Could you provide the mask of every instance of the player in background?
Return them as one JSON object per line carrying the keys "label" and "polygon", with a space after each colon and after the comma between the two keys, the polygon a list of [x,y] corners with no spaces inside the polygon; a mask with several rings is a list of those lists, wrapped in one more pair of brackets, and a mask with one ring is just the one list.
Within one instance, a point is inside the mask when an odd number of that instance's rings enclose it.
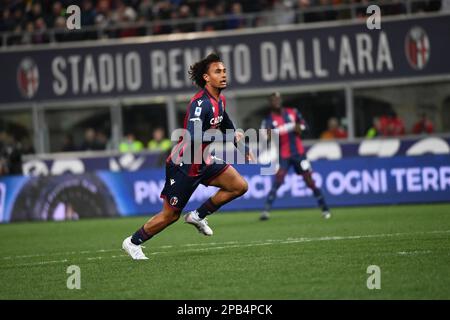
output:
{"label": "player in background", "polygon": [[[189,72],[191,80],[202,89],[196,93],[190,101],[184,121],[185,136],[181,137],[178,143],[173,149],[166,161],[166,182],[161,194],[163,201],[162,210],[154,216],[131,236],[127,237],[123,242],[122,247],[133,259],[148,259],[142,251],[141,244],[148,240],[179,219],[182,211],[193,193],[200,183],[205,185],[219,187],[218,191],[198,208],[185,215],[185,222],[196,227],[199,232],[210,237],[214,233],[208,225],[206,217],[216,211],[225,204],[243,195],[248,190],[248,184],[240,174],[231,166],[205,151],[211,142],[205,139],[210,129],[217,129],[224,133],[228,129],[233,129],[231,140],[237,145],[243,136],[241,132],[236,132],[233,123],[225,111],[226,105],[225,97],[221,93],[227,86],[227,75],[225,66],[218,55],[210,54],[204,59],[191,66]],[[246,159],[251,161],[255,158],[246,146],[245,151]],[[223,140],[230,141],[225,134],[222,135]],[[195,161],[197,155],[200,155],[200,161]],[[189,132],[191,139],[185,138]]]}
{"label": "player in background", "polygon": [[316,186],[312,176],[312,170],[310,162],[307,160],[301,138],[301,133],[307,129],[307,124],[297,109],[292,108],[282,107],[281,100],[281,96],[279,92],[274,92],[269,96],[270,106],[270,114],[262,121],[261,129],[267,129],[268,139],[271,139],[272,130],[277,130],[279,137],[279,168],[276,174],[270,191],[266,200],[264,210],[260,216],[260,220],[268,220],[270,216],[270,212],[273,203],[276,198],[277,191],[284,181],[285,176],[292,165],[296,173],[302,176],[306,184],[312,191],[322,211],[322,216],[326,219],[330,218],[331,214],[320,189]]}

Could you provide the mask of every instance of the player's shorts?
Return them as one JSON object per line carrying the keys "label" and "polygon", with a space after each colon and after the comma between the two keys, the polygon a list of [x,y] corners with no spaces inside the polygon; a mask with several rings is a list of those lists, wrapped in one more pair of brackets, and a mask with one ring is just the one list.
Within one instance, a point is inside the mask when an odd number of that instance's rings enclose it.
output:
{"label": "player's shorts", "polygon": [[199,185],[202,184],[208,186],[211,181],[225,171],[230,165],[225,163],[214,163],[207,166],[202,174],[198,176],[189,176],[177,168],[177,166],[171,162],[167,162],[166,165],[166,179],[164,187],[161,193],[160,197],[166,199],[168,203],[172,208],[180,211],[185,207],[191,196]]}
{"label": "player's shorts", "polygon": [[290,166],[293,165],[294,169],[297,174],[301,174],[312,171],[312,167],[310,162],[307,159],[305,155],[297,155],[292,157],[284,159],[282,158],[279,159],[280,163],[280,167],[279,171],[282,170],[286,172],[288,171]]}

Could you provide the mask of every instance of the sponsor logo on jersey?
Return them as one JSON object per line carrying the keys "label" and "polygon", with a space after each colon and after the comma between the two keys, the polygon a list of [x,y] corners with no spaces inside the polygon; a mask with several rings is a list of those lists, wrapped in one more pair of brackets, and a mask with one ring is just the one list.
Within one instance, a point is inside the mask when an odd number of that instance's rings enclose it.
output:
{"label": "sponsor logo on jersey", "polygon": [[216,125],[222,122],[223,118],[223,116],[219,116],[217,117],[211,118],[210,123],[212,125]]}

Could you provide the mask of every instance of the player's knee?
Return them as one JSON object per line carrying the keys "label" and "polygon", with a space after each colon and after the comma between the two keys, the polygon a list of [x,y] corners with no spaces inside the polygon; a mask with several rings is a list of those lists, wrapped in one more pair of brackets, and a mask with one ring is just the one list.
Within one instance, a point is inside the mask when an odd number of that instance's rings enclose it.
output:
{"label": "player's knee", "polygon": [[235,192],[237,196],[241,196],[247,192],[248,190],[248,184],[243,178],[238,185],[235,191]]}

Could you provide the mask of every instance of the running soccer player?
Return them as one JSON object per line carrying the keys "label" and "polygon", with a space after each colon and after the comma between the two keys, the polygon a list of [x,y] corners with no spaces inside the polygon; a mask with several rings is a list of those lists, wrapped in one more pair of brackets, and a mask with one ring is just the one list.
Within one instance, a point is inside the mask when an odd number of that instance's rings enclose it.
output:
{"label": "running soccer player", "polygon": [[[148,259],[142,251],[141,244],[148,240],[179,219],[181,213],[193,193],[199,184],[218,187],[218,191],[198,208],[185,215],[185,222],[194,226],[201,233],[209,237],[214,233],[208,225],[206,217],[216,211],[223,205],[243,195],[248,190],[248,185],[244,178],[230,165],[217,158],[206,150],[211,142],[205,139],[210,129],[219,129],[222,133],[227,129],[233,129],[232,141],[237,145],[244,134],[236,132],[233,123],[225,111],[226,103],[225,98],[221,93],[227,86],[227,75],[225,66],[218,55],[210,54],[204,59],[191,66],[189,72],[190,78],[201,89],[190,101],[184,121],[185,136],[181,138],[166,161],[166,182],[161,194],[163,201],[162,210],[154,216],[131,236],[127,237],[123,242],[122,247],[135,260]],[[252,161],[254,158],[249,149],[245,147],[246,160]],[[227,136],[222,134],[223,141],[228,141]],[[192,137],[188,140],[186,136]]]}
{"label": "running soccer player", "polygon": [[270,216],[270,212],[273,203],[276,198],[277,191],[284,181],[285,176],[292,165],[296,173],[302,176],[306,184],[312,191],[322,211],[322,216],[326,219],[330,218],[331,214],[320,189],[316,187],[315,183],[312,177],[312,170],[310,162],[307,160],[301,138],[301,132],[307,130],[307,124],[298,110],[293,108],[282,107],[281,100],[281,96],[279,92],[274,92],[269,96],[270,106],[270,113],[262,122],[261,129],[268,129],[268,139],[271,139],[272,130],[277,130],[279,137],[279,168],[276,174],[270,191],[266,200],[264,211],[260,214],[260,221],[268,220]]}

